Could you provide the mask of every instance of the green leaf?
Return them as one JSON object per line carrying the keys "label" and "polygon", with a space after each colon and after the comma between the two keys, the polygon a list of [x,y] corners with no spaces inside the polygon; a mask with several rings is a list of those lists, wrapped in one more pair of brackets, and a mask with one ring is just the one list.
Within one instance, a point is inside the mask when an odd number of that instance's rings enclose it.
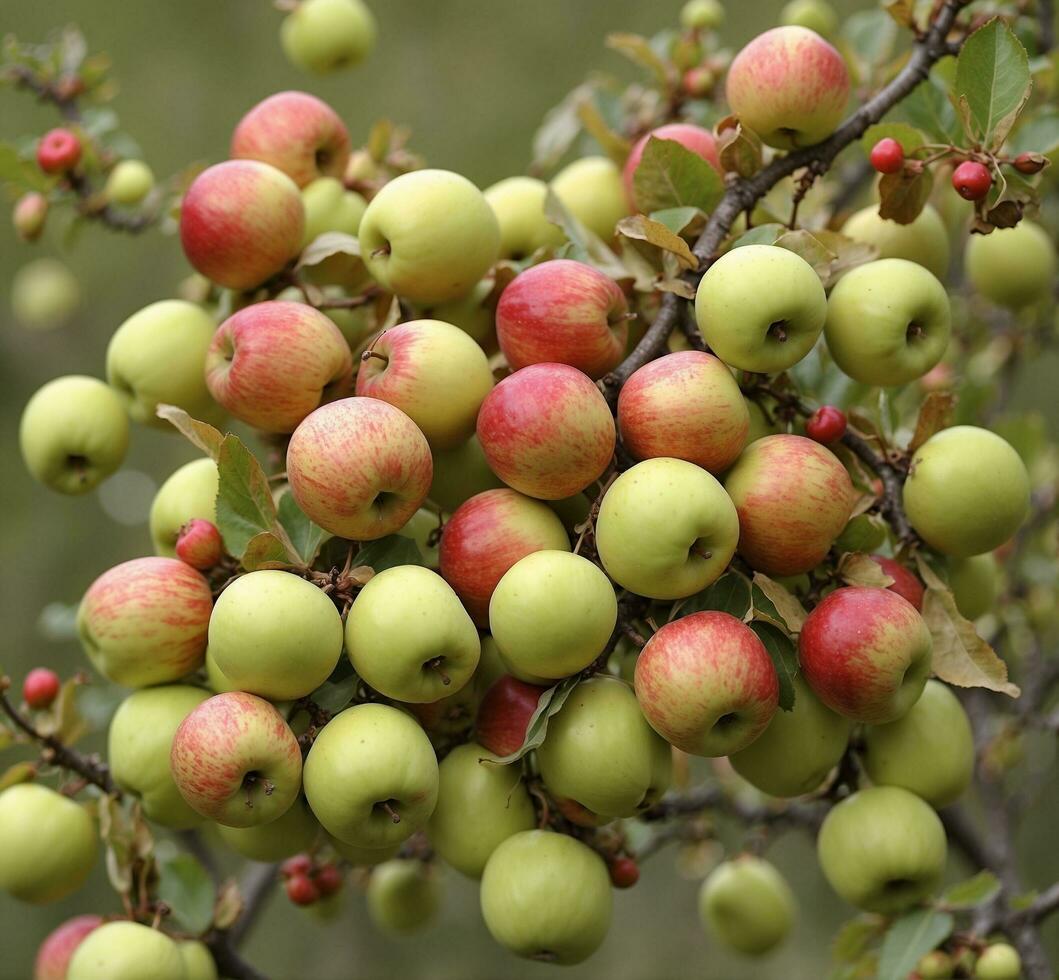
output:
{"label": "green leaf", "polygon": [[208,873],[195,858],[187,854],[179,854],[158,864],[159,875],[158,896],[171,910],[173,917],[188,931],[196,935],[203,933],[211,925],[215,896],[215,888]]}
{"label": "green leaf", "polygon": [[860,916],[845,923],[836,935],[831,945],[832,957],[837,964],[855,964],[877,939],[883,934],[885,922],[878,916]]}
{"label": "green leaf", "polygon": [[298,260],[296,268],[300,268],[317,265],[333,255],[344,254],[360,257],[360,248],[358,239],[351,235],[333,231],[321,234],[305,247]]}
{"label": "green leaf", "polygon": [[955,922],[951,915],[931,909],[922,909],[907,914],[896,920],[889,929],[883,942],[878,969],[878,980],[905,980],[923,956],[934,949],[951,934]]}
{"label": "green leaf", "polygon": [[909,96],[898,105],[891,118],[902,119],[926,134],[931,142],[962,142],[962,131],[957,119],[955,110],[948,96],[949,87],[941,72],[936,66],[928,78],[917,86]]}
{"label": "green leaf", "polygon": [[842,32],[843,37],[860,61],[870,68],[877,67],[889,60],[893,53],[898,35],[898,26],[884,10],[869,10],[852,14],[843,25]]}
{"label": "green leaf", "polygon": [[569,240],[564,249],[566,256],[592,265],[615,280],[630,278],[629,272],[610,248],[600,239],[572,216],[552,190],[549,188],[545,198],[544,213],[546,218],[561,229]]}
{"label": "green leaf", "polygon": [[1035,152],[1051,156],[1059,147],[1059,110],[1052,107],[1041,107],[1030,115],[1022,117],[1019,126],[1010,141],[1011,151],[1014,155],[1023,152]]}
{"label": "green leaf", "polygon": [[901,122],[886,122],[873,125],[867,129],[860,141],[861,146],[866,154],[870,154],[876,143],[885,138],[892,138],[899,142],[906,156],[910,156],[926,143],[927,139],[922,132],[910,124]]}
{"label": "green leaf", "polygon": [[994,18],[973,33],[964,43],[958,56],[954,94],[959,103],[965,105],[971,122],[968,138],[987,145],[1003,124],[1010,130],[1010,123],[1030,95],[1031,79],[1027,53],[1021,43],[1004,21]]}
{"label": "green leaf", "polygon": [[765,595],[787,628],[792,633],[797,633],[801,631],[807,615],[799,600],[785,587],[759,572],[755,572],[753,579],[753,586]]}
{"label": "green leaf", "polygon": [[748,625],[756,633],[773,661],[779,681],[779,708],[788,711],[793,709],[795,701],[794,679],[799,671],[796,649],[793,640],[780,629],[768,622],[754,621]]}
{"label": "green leaf", "polygon": [[270,531],[264,531],[257,534],[248,542],[241,558],[241,565],[247,572],[268,569],[286,569],[295,564],[281,541]]}
{"label": "green leaf", "polygon": [[699,209],[691,207],[679,207],[664,209],[650,213],[649,218],[653,221],[663,225],[676,234],[683,234],[705,221],[705,216]]}
{"label": "green leaf", "polygon": [[427,565],[414,540],[398,534],[393,534],[369,543],[360,550],[352,561],[352,567],[369,566],[377,573],[392,567],[404,565]]}
{"label": "green leaf", "polygon": [[742,575],[735,572],[727,572],[705,590],[690,597],[674,607],[673,619],[704,611],[722,611],[742,620],[750,609],[751,595],[750,582]]}
{"label": "green leaf", "polygon": [[585,131],[596,141],[607,156],[619,166],[623,165],[630,152],[630,142],[611,128],[595,103],[591,98],[585,98],[578,107],[577,113]]}
{"label": "green leaf", "polygon": [[495,763],[505,765],[518,761],[531,751],[539,747],[544,742],[549,719],[559,711],[580,680],[580,676],[576,675],[567,678],[541,693],[537,706],[527,726],[525,739],[521,747],[513,753],[497,759]]}
{"label": "green leaf", "polygon": [[46,191],[50,187],[50,182],[42,172],[31,162],[22,158],[17,148],[9,143],[0,143],[0,183],[11,183],[24,190]]}
{"label": "green leaf", "polygon": [[158,404],[155,415],[169,422],[196,447],[216,461],[225,435],[208,423],[195,420],[184,410],[176,406],[165,404]]}
{"label": "green leaf", "polygon": [[763,147],[760,137],[751,130],[744,128],[733,115],[722,121],[717,136],[718,157],[722,168],[726,173],[731,172],[743,177],[750,177],[760,169],[763,161]]}
{"label": "green leaf", "polygon": [[337,676],[340,671],[336,670],[335,674],[309,695],[310,700],[323,710],[333,715],[341,711],[353,701],[359,682],[359,677],[351,671],[345,676]]}
{"label": "green leaf", "polygon": [[776,223],[768,223],[753,228],[746,232],[732,243],[731,248],[762,244],[772,245],[787,231],[783,225]]}
{"label": "green leaf", "polygon": [[236,436],[229,434],[223,438],[217,456],[218,473],[217,524],[229,553],[238,558],[242,557],[252,539],[263,532],[270,532],[282,542],[290,561],[298,561],[298,555],[279,522],[269,482],[259,462]]}
{"label": "green leaf", "polygon": [[941,902],[947,907],[957,909],[969,909],[980,905],[992,899],[1000,889],[1000,882],[994,874],[988,870],[984,870],[968,879],[951,886],[942,893]]}
{"label": "green leaf", "polygon": [[633,178],[636,200],[641,210],[646,213],[677,207],[696,207],[708,214],[713,209],[724,193],[723,181],[712,165],[695,153],[673,140],[665,140],[650,136]]}
{"label": "green leaf", "polygon": [[328,532],[313,523],[299,508],[292,494],[288,491],[281,497],[278,508],[278,520],[286,531],[292,544],[306,566],[312,565],[323,543],[329,536]]}
{"label": "green leaf", "polygon": [[639,35],[628,33],[614,33],[607,36],[605,43],[607,47],[621,54],[639,66],[649,71],[660,85],[664,86],[668,83],[669,73],[669,66],[653,49],[647,39]]}
{"label": "green leaf", "polygon": [[557,105],[549,110],[533,138],[532,144],[533,156],[532,168],[536,171],[548,171],[555,167],[573,145],[582,130],[582,125],[578,112],[578,107],[585,98],[592,95],[593,87],[586,83],[575,88]]}
{"label": "green leaf", "polygon": [[793,252],[806,261],[823,281],[828,277],[832,265],[837,257],[815,234],[805,229],[798,229],[791,231],[786,231],[774,242],[778,246]]}

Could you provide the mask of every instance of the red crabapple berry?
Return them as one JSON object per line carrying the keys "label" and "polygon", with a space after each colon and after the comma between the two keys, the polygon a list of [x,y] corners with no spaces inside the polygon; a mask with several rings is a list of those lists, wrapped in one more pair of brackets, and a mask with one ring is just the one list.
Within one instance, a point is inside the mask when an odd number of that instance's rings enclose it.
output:
{"label": "red crabapple berry", "polygon": [[206,520],[195,518],[184,525],[179,534],[175,548],[177,557],[197,570],[206,570],[212,568],[219,563],[223,556],[223,541],[219,531],[214,524]]}
{"label": "red crabapple berry", "polygon": [[688,70],[684,73],[682,83],[685,91],[691,98],[699,98],[708,95],[716,83],[716,77],[713,71],[706,65],[699,65]]}
{"label": "red crabapple berry", "polygon": [[1041,154],[1028,152],[1022,152],[1013,161],[1014,168],[1021,173],[1031,175],[1038,173],[1043,169],[1048,160]]}
{"label": "red crabapple berry", "polygon": [[637,862],[633,858],[627,857],[617,857],[609,865],[610,878],[615,888],[626,889],[635,885],[638,881],[640,873]]}
{"label": "red crabapple berry", "polygon": [[969,201],[977,201],[982,199],[987,195],[992,184],[992,177],[988,169],[981,163],[974,161],[964,161],[954,171],[952,177],[952,185],[960,196]]}
{"label": "red crabapple berry", "polygon": [[30,708],[38,710],[47,708],[51,705],[59,694],[61,683],[59,676],[52,670],[45,668],[34,668],[26,675],[23,685],[23,699]]}
{"label": "red crabapple berry", "polygon": [[806,434],[815,441],[825,445],[838,441],[844,435],[847,425],[847,418],[841,410],[834,406],[824,405],[817,409],[806,423]]}
{"label": "red crabapple berry", "polygon": [[318,868],[313,875],[313,880],[321,897],[328,897],[338,892],[343,887],[344,877],[338,866],[332,864],[325,864]]}
{"label": "red crabapple berry", "polygon": [[306,874],[295,874],[286,880],[285,888],[288,897],[294,905],[305,906],[313,904],[320,898],[320,893],[316,884]]}
{"label": "red crabapple berry", "polygon": [[873,168],[878,172],[884,174],[893,174],[898,172],[902,169],[904,162],[904,151],[900,143],[895,139],[888,137],[878,141],[872,149],[870,155],[870,161]]}
{"label": "red crabapple berry", "polygon": [[82,150],[80,141],[76,135],[68,129],[58,128],[48,132],[40,139],[37,149],[37,162],[42,171],[49,174],[59,174],[73,169],[80,161]]}
{"label": "red crabapple berry", "polygon": [[312,869],[312,859],[308,854],[300,853],[289,858],[284,861],[281,866],[281,873],[284,878],[290,878],[298,876],[308,876]]}

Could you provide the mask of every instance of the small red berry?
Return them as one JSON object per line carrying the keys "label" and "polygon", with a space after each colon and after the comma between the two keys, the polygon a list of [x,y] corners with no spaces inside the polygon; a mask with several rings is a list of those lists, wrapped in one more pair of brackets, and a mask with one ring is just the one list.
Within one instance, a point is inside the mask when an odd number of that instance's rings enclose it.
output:
{"label": "small red berry", "polygon": [[806,424],[806,434],[813,440],[825,445],[838,441],[844,435],[847,425],[846,415],[837,407],[825,404],[815,411]]}
{"label": "small red berry", "polygon": [[26,675],[23,685],[23,699],[28,706],[33,709],[44,709],[50,706],[59,694],[61,683],[59,676],[52,670],[45,668],[34,668]]}
{"label": "small red berry", "polygon": [[307,906],[316,902],[320,897],[320,893],[315,883],[306,874],[297,874],[287,879],[285,887],[288,898],[295,904],[301,906]]}
{"label": "small red berry", "polygon": [[617,857],[609,865],[610,878],[615,888],[626,889],[632,887],[638,882],[640,874],[638,864],[632,857]]}
{"label": "small red berry", "polygon": [[333,864],[325,864],[318,868],[312,876],[320,895],[326,897],[334,894],[342,888],[344,881],[344,876],[338,867]]}
{"label": "small red berry", "polygon": [[177,557],[197,570],[208,570],[220,562],[224,553],[223,540],[217,527],[209,521],[201,519],[193,519],[181,528],[175,547]]}
{"label": "small red berry", "polygon": [[952,177],[952,185],[964,200],[979,201],[987,195],[992,184],[992,177],[988,169],[982,163],[967,160],[960,164],[954,171]]}
{"label": "small red berry", "polygon": [[713,71],[707,65],[701,65],[688,70],[683,74],[682,82],[685,92],[693,98],[700,98],[709,94],[716,82],[716,77]]}
{"label": "small red berry", "polygon": [[284,878],[289,878],[299,876],[308,876],[312,868],[312,859],[308,854],[302,853],[293,856],[284,861],[281,866],[281,872]]}
{"label": "small red berry", "polygon": [[43,172],[50,174],[62,173],[74,169],[80,160],[82,152],[81,142],[75,134],[68,129],[58,128],[48,132],[40,139],[37,149],[37,162]]}
{"label": "small red berry", "polygon": [[1040,154],[1028,152],[1022,152],[1013,161],[1014,168],[1021,173],[1029,175],[1036,174],[1043,170],[1047,162],[1047,158]]}
{"label": "small red berry", "polygon": [[870,163],[877,172],[884,174],[893,174],[898,172],[902,169],[904,162],[904,151],[900,143],[895,139],[887,137],[878,141],[870,152]]}

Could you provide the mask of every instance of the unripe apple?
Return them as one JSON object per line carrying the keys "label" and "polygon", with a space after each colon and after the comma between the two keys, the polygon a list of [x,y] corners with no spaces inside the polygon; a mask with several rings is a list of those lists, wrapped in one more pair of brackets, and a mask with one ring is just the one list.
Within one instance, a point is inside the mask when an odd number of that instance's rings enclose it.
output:
{"label": "unripe apple", "polygon": [[996,559],[991,553],[987,553],[966,558],[950,560],[948,564],[948,582],[960,614],[970,620],[975,620],[991,610],[996,599],[999,589],[999,570]]}
{"label": "unripe apple", "polygon": [[207,457],[194,460],[181,466],[168,477],[156,493],[150,509],[149,522],[150,533],[155,553],[165,557],[175,557],[175,548],[181,529],[194,520],[204,520],[216,525],[216,500],[218,485],[218,474],[215,461]]}
{"label": "unripe apple", "polygon": [[173,739],[170,763],[174,781],[188,805],[202,816],[231,827],[251,827],[271,822],[282,816],[295,802],[301,785],[302,759],[298,741],[282,716],[269,702],[246,692],[216,694],[198,706],[180,724]]}
{"label": "unripe apple", "polygon": [[438,534],[444,522],[443,517],[435,507],[428,504],[420,508],[397,533],[415,542],[426,566],[432,570],[437,570],[439,558],[438,554],[439,548]]}
{"label": "unripe apple", "polygon": [[372,870],[367,889],[367,903],[369,915],[376,927],[386,932],[402,935],[418,932],[432,924],[439,912],[442,898],[437,869],[417,859],[394,859],[379,865]]}
{"label": "unripe apple", "polygon": [[958,799],[971,783],[975,761],[974,739],[966,712],[950,688],[936,680],[928,680],[920,698],[905,715],[890,723],[865,728],[863,757],[865,770],[874,784],[901,787],[915,793],[936,808],[946,806]]}
{"label": "unripe apple", "polygon": [[124,206],[132,207],[142,202],[155,186],[153,171],[144,161],[134,159],[120,160],[108,174],[104,189],[104,195],[108,201]]}
{"label": "unripe apple", "polygon": [[69,962],[77,948],[87,935],[101,925],[104,921],[100,915],[86,914],[73,917],[49,933],[38,949],[34,963],[33,980],[66,980]]}
{"label": "unripe apple", "polygon": [[917,611],[922,612],[922,603],[925,589],[918,577],[903,565],[893,559],[881,556],[871,555],[872,560],[879,565],[885,574],[893,579],[893,583],[886,588],[897,594],[913,605]]}
{"label": "unripe apple", "polygon": [[462,445],[450,450],[433,450],[433,476],[428,498],[445,511],[455,512],[459,506],[474,496],[489,490],[504,487],[503,483],[490,468],[477,436],[473,436]]}
{"label": "unripe apple", "polygon": [[283,91],[264,99],[247,112],[236,126],[231,141],[230,156],[234,159],[256,160],[271,165],[286,174],[301,188],[321,177],[342,178],[349,160],[352,144],[347,128],[338,115],[328,104],[308,93],[297,91]]}
{"label": "unripe apple", "polygon": [[926,441],[914,454],[903,490],[903,505],[911,525],[930,547],[948,555],[966,557],[991,551],[1011,538],[1026,519],[1030,505],[1030,484],[1025,465],[1014,448],[1001,437],[987,429],[962,425],[942,430]]}
{"label": "unripe apple", "polygon": [[376,23],[371,11],[361,0],[302,0],[283,21],[280,38],[285,55],[298,68],[314,74],[326,74],[356,65],[368,55],[374,46],[376,35]]}
{"label": "unripe apple", "polygon": [[[359,193],[347,190],[339,178],[331,176],[321,176],[303,186],[301,194],[306,216],[303,242],[306,246],[322,234],[335,231],[350,235],[357,234],[367,203]],[[318,265],[306,269],[307,275],[324,266],[327,272],[344,273],[351,283],[365,278],[367,273],[362,261],[356,256],[343,254],[330,257]],[[330,310],[328,316],[339,311]]]}
{"label": "unripe apple", "polygon": [[517,833],[535,828],[536,816],[530,796],[522,780],[520,767],[498,765],[494,755],[475,742],[457,746],[445,757],[439,768],[439,793],[436,807],[427,826],[427,836],[436,853],[446,862],[468,877],[480,878],[490,856],[502,842]]}
{"label": "unripe apple", "polygon": [[747,245],[729,251],[709,267],[696,292],[695,309],[697,323],[712,351],[729,366],[758,373],[777,373],[791,367],[807,355],[820,336],[827,314],[827,301],[821,281],[809,263],[790,250],[773,245]]}
{"label": "unripe apple", "polygon": [[495,282],[492,274],[487,274],[469,293],[445,303],[435,304],[429,308],[430,316],[458,327],[466,333],[488,354],[495,353],[498,349],[495,334],[495,303],[491,300]]}
{"label": "unripe apple", "polygon": [[480,896],[483,918],[494,939],[517,956],[566,965],[580,963],[593,954],[603,942],[611,923],[613,900],[608,871],[601,857],[580,841],[565,835],[543,830],[528,830],[509,837],[492,853],[483,873]]}
{"label": "unripe apple", "polygon": [[635,174],[648,143],[651,138],[674,141],[700,157],[711,165],[717,172],[721,169],[715,137],[711,131],[698,126],[685,123],[671,123],[652,130],[641,137],[633,146],[626,160],[623,171],[623,179],[627,200],[631,208],[638,208],[635,193]]}
{"label": "unripe apple", "polygon": [[1014,947],[1007,943],[1000,942],[990,945],[979,956],[975,964],[974,980],[1019,980],[1022,976],[1022,967],[1020,955]]}
{"label": "unripe apple", "polygon": [[373,867],[391,859],[397,855],[402,847],[400,842],[381,848],[364,848],[341,841],[328,835],[328,841],[333,850],[347,862],[354,867]]}
{"label": "unripe apple", "polygon": [[284,814],[270,823],[240,829],[217,824],[218,834],[225,845],[244,857],[261,862],[274,862],[283,860],[311,848],[319,835],[320,827],[305,801],[299,798]]}
{"label": "unripe apple", "polygon": [[951,314],[948,296],[944,287],[933,274],[922,266],[904,259],[890,258],[867,263],[846,273],[832,291],[828,302],[825,335],[829,351],[839,368],[850,377],[864,384],[883,386],[901,385],[923,376],[940,361],[948,345],[951,331]]}
{"label": "unripe apple", "polygon": [[502,674],[488,689],[479,705],[475,725],[476,740],[491,752],[501,757],[515,753],[524,743],[529,724],[539,704],[540,697],[548,688],[528,683],[508,674]]}
{"label": "unripe apple", "polygon": [[590,231],[606,242],[613,238],[616,224],[629,213],[621,172],[614,162],[604,156],[589,156],[574,161],[562,168],[552,179],[550,186],[566,210]]}
{"label": "unripe apple", "polygon": [[66,324],[81,304],[81,289],[79,281],[66,265],[53,258],[40,258],[27,263],[19,268],[11,281],[11,309],[16,321],[25,328],[44,331],[58,328]]}
{"label": "unripe apple", "polygon": [[153,980],[189,980],[183,959],[176,943],[160,931],[132,921],[113,921],[105,923],[88,935],[78,947],[71,959],[65,980],[143,980],[147,976]]}
{"label": "unripe apple", "polygon": [[34,783],[21,783],[9,787],[0,794],[0,888],[18,900],[34,904],[46,904],[66,897],[82,886],[95,864],[98,844],[95,825],[87,810],[73,800],[47,787]]}
{"label": "unripe apple", "polygon": [[315,585],[296,575],[280,570],[259,570],[243,575],[227,586],[218,598],[209,625],[209,648],[216,665],[229,681],[241,690],[274,700],[291,700],[308,695],[323,683],[335,668],[342,651],[343,629],[341,617],[331,598]]}
{"label": "unripe apple", "polygon": [[94,378],[70,375],[48,382],[31,397],[22,414],[19,427],[19,442],[22,456],[29,473],[41,484],[64,494],[83,494],[93,489],[120,468],[127,451],[129,439],[129,422],[122,399],[112,388]]}
{"label": "unripe apple", "polygon": [[371,201],[362,219],[359,236],[362,256],[372,275],[383,287],[415,303],[432,304],[453,300],[470,291],[497,259],[500,246],[500,231],[495,214],[480,191],[466,178],[445,170],[427,169],[404,174],[387,183]]}
{"label": "unripe apple", "polygon": [[951,980],[955,967],[952,956],[941,950],[934,950],[920,958],[916,966],[916,972],[920,980]]}
{"label": "unripe apple", "polygon": [[600,569],[582,556],[555,550],[544,550],[532,553],[521,559],[506,572],[497,585],[489,605],[490,630],[504,662],[517,677],[532,681],[542,678],[554,680],[574,674],[591,664],[603,651],[614,629],[617,616],[617,602],[612,585]]}
{"label": "unripe apple", "polygon": [[718,942],[746,955],[759,956],[769,952],[785,940],[792,928],[795,916],[795,899],[785,879],[773,865],[764,859],[747,854],[722,863],[715,868],[703,882],[699,895],[699,915],[704,925]]}
{"label": "unripe apple", "polygon": [[944,827],[934,810],[916,795],[897,787],[873,787],[855,793],[829,811],[819,832],[817,846],[820,866],[831,887],[845,900],[860,909],[887,915],[898,913],[930,896],[940,883],[945,869],[947,847]]}
{"label": "unripe apple", "polygon": [[815,144],[829,137],[841,122],[850,94],[850,73],[840,53],[814,31],[798,26],[783,26],[764,32],[748,43],[733,59],[727,76],[726,95],[732,111],[769,146],[787,150]]}
{"label": "unripe apple", "polygon": [[638,656],[635,671],[635,691],[643,713],[650,725],[671,744],[690,754],[709,757],[729,755],[747,747],[763,733],[777,711],[779,689],[776,671],[763,643],[751,629],[729,614],[718,612],[698,612],[666,624],[653,635]]}
{"label": "unripe apple", "polygon": [[792,0],[781,10],[781,24],[802,27],[809,29],[826,38],[832,36],[838,28],[838,16],[833,7],[824,0]]}
{"label": "unripe apple", "polygon": [[914,262],[924,267],[940,280],[944,280],[948,273],[950,262],[950,249],[949,236],[939,213],[928,203],[911,223],[903,224],[880,217],[878,205],[868,206],[849,217],[841,229],[841,233],[857,241],[878,247],[880,259],[897,258]]}
{"label": "unripe apple", "polygon": [[681,9],[680,16],[680,24],[690,30],[715,30],[721,27],[725,20],[725,10],[720,0],[688,0]]}
{"label": "unripe apple", "polygon": [[722,574],[734,554],[739,533],[739,520],[730,498],[717,480],[703,469],[683,460],[662,457],[643,461],[622,473],[610,486],[603,499],[596,522],[595,537],[598,554],[609,576],[622,587],[651,598],[672,599],[688,596],[704,589]]}
{"label": "unripe apple", "polygon": [[342,841],[367,849],[379,849],[405,840],[427,823],[438,797],[438,767],[434,750],[422,729],[412,717],[393,707],[369,703],[347,708],[328,723],[318,735],[306,759],[304,777],[305,794],[314,814],[328,833]]}
{"label": "unripe apple", "polygon": [[545,216],[544,208],[548,187],[543,181],[532,177],[517,176],[503,179],[482,192],[496,216],[500,230],[499,258],[519,261],[530,256],[539,249],[560,246],[565,239],[564,233]]}
{"label": "unripe apple", "polygon": [[965,270],[967,278],[974,290],[993,302],[1012,309],[1019,309],[1045,299],[1051,292],[1055,282],[1057,266],[1056,251],[1049,234],[1040,226],[1025,219],[1013,228],[997,229],[988,235],[970,235],[965,254]]}
{"label": "unripe apple", "polygon": [[750,420],[749,430],[746,442],[747,445],[768,435],[779,434],[782,430],[777,425],[774,419],[769,417],[759,402],[748,399],[744,399],[747,407]]}
{"label": "unripe apple", "polygon": [[201,665],[207,642],[207,631],[213,604],[209,584],[200,573],[177,559],[150,557],[123,562],[99,576],[84,594],[77,615],[77,632],[86,654],[98,671],[114,682],[130,688],[177,681]]}
{"label": "unripe apple", "polygon": [[431,450],[422,432],[402,411],[378,399],[354,396],[324,405],[306,417],[294,432],[287,449],[287,472],[293,496],[304,513],[315,523],[334,534],[354,540],[375,540],[401,529],[416,512],[426,497],[432,478]]}
{"label": "unripe apple", "polygon": [[220,413],[210,395],[203,372],[215,325],[211,316],[198,305],[181,300],[165,300],[148,305],[124,321],[111,338],[106,353],[107,382],[121,395],[131,418],[137,422],[172,431],[170,423],[155,414],[159,403],[176,405],[198,420],[219,419]]}
{"label": "unripe apple", "polygon": [[752,567],[768,575],[794,575],[809,571],[821,562],[849,520],[855,500],[855,493],[848,473],[832,452],[811,440],[800,436],[781,434],[758,439],[747,447],[725,479],[725,489],[735,505],[739,519],[739,552]]}
{"label": "unripe apple", "polygon": [[182,940],[177,942],[177,947],[183,963],[185,980],[218,980],[219,976],[216,963],[208,947],[204,942],[193,940]]}
{"label": "unripe apple", "polygon": [[608,817],[632,817],[658,802],[670,785],[672,774],[672,754],[669,745],[655,733],[645,719],[631,687],[619,678],[597,675],[578,684],[557,713],[550,718],[545,742],[536,750],[542,780],[553,795],[573,800],[592,812]]}
{"label": "unripe apple", "polygon": [[12,214],[12,224],[18,236],[22,241],[31,242],[39,238],[43,231],[49,209],[49,203],[46,197],[38,192],[30,192],[22,195],[16,202]]}
{"label": "unripe apple", "polygon": [[187,828],[200,824],[202,818],[184,801],[173,779],[170,768],[170,757],[174,736],[183,719],[211,695],[206,690],[186,685],[164,685],[134,692],[121,703],[110,723],[107,755],[112,777],[122,789],[138,798],[148,819],[164,827]]}

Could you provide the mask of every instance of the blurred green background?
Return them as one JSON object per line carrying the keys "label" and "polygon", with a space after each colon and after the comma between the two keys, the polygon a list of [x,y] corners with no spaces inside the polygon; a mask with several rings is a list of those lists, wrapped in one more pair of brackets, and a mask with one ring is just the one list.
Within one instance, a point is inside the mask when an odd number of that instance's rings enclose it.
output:
{"label": "blurred green background", "polygon": [[[534,0],[530,2],[391,0],[373,3],[380,27],[379,45],[365,66],[323,79],[305,77],[286,63],[277,44],[281,15],[265,0],[2,0],[0,30],[32,41],[67,23],[79,24],[92,50],[109,52],[121,89],[113,105],[160,177],[194,162],[224,159],[231,130],[245,109],[278,89],[303,87],[332,103],[361,143],[372,121],[383,116],[412,126],[412,146],[435,165],[463,172],[481,186],[526,169],[532,134],[547,110],[593,69],[630,75],[625,62],[601,43],[608,30],[649,33],[676,23],[680,0]],[[137,429],[126,472],[86,498],[64,498],[32,483],[17,454],[17,423],[24,402],[43,382],[67,372],[102,375],[106,341],[121,320],[148,302],[169,296],[188,271],[176,239],[155,233],[132,238],[89,227],[68,252],[54,228],[35,246],[19,245],[9,231],[0,232],[0,459],[2,463],[3,569],[0,609],[6,639],[0,666],[18,680],[31,664],[46,663],[67,674],[86,666],[75,643],[48,641],[38,622],[48,603],[73,604],[99,571],[150,551],[145,515],[155,486],[195,451],[178,437]],[[614,927],[603,949],[586,965],[563,971],[563,977],[660,978],[820,978],[828,972],[828,941],[848,912],[832,897],[815,866],[808,838],[794,834],[779,841],[769,852],[794,881],[803,911],[793,941],[763,963],[737,960],[709,942],[697,922],[695,868],[675,866],[669,851],[650,860],[638,888],[617,895]],[[480,920],[475,886],[449,872],[445,910],[437,927],[419,937],[401,942],[379,936],[369,925],[361,895],[351,888],[340,917],[324,924],[276,896],[248,946],[248,955],[275,978],[443,978],[544,977],[556,971],[512,959],[492,944]],[[34,256],[62,253],[82,282],[85,302],[71,324],[54,332],[30,332],[11,322],[8,287],[15,270]],[[36,945],[56,923],[83,910],[118,911],[100,866],[85,891],[39,911],[0,896],[0,980],[28,978]],[[1059,877],[1053,818],[1059,794],[1053,786],[1052,797],[1027,820],[1026,879],[1041,884]],[[0,88],[0,139],[39,134],[57,123],[54,114],[27,95]],[[780,0],[747,0],[730,4],[726,38],[735,46],[776,21]],[[1020,388],[1021,404],[1049,404],[1045,380],[1054,363]],[[846,11],[869,3],[836,3]]]}

